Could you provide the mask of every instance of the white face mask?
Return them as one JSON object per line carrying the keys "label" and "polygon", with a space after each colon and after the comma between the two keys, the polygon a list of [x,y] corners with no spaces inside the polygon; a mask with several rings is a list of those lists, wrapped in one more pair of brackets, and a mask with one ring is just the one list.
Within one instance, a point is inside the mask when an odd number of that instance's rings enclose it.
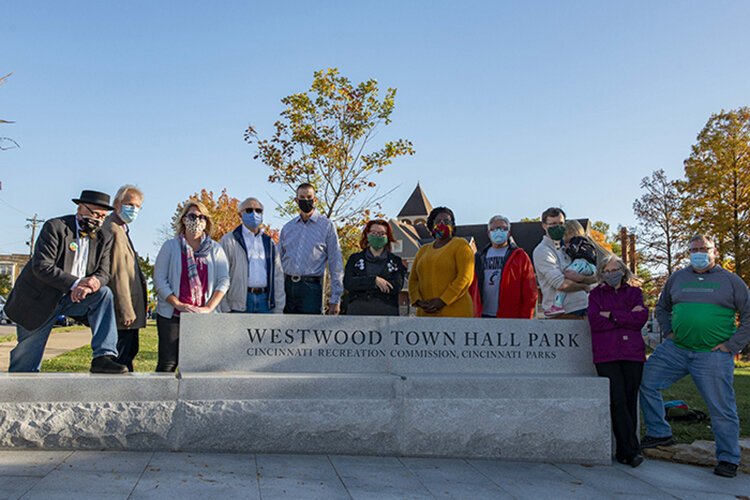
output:
{"label": "white face mask", "polygon": [[205,231],[207,223],[205,219],[198,219],[192,220],[186,216],[183,220],[185,228],[185,232],[194,238],[200,236]]}

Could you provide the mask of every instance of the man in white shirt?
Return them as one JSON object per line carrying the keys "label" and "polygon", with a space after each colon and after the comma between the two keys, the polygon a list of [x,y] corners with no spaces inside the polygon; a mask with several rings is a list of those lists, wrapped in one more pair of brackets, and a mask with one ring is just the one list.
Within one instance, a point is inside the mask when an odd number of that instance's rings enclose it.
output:
{"label": "man in white shirt", "polygon": [[262,230],[264,206],[257,198],[249,197],[239,205],[239,213],[242,223],[231,232],[224,235],[220,242],[229,260],[230,272],[230,286],[220,306],[222,312],[271,313],[282,313],[285,304],[284,279],[278,252],[275,244],[269,235]]}
{"label": "man in white shirt", "polygon": [[78,207],[77,214],[50,219],[44,225],[37,240],[32,258],[24,268],[9,296],[5,309],[8,316],[17,323],[18,345],[11,351],[9,372],[39,372],[47,340],[58,316],[87,317],[92,330],[92,358],[91,373],[126,373],[128,368],[114,361],[117,356],[117,333],[112,293],[107,286],[110,279],[110,255],[113,238],[108,228],[102,228],[102,224],[111,208],[109,195],[98,191],[84,190],[80,197],[72,200]]}
{"label": "man in white shirt", "polygon": [[541,218],[542,226],[545,232],[542,240],[533,252],[533,261],[543,298],[541,307],[546,311],[552,307],[557,291],[567,292],[563,304],[564,314],[570,317],[584,317],[588,306],[588,293],[590,286],[584,282],[585,278],[577,273],[565,269],[571,263],[571,259],[562,248],[562,242],[565,231],[566,212],[559,208],[552,207],[544,211]]}

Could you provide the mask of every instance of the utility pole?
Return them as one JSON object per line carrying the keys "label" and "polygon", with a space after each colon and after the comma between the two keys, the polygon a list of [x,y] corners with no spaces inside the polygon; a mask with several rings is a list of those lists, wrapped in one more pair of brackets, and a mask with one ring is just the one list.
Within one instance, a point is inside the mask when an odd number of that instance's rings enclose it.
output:
{"label": "utility pole", "polygon": [[38,215],[34,214],[33,218],[25,219],[30,223],[26,225],[27,229],[31,228],[31,238],[28,243],[29,247],[29,258],[33,257],[36,230],[38,225],[45,221],[41,219],[38,219]]}

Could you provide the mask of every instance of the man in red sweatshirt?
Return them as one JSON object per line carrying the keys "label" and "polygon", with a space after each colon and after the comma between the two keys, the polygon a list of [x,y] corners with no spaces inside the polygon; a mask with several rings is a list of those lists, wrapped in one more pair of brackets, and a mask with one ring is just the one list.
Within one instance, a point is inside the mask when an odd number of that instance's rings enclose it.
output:
{"label": "man in red sweatshirt", "polygon": [[516,246],[510,237],[510,220],[504,216],[496,215],[491,218],[488,224],[488,233],[491,243],[475,255],[475,275],[470,291],[474,305],[474,316],[481,317],[514,318],[530,319],[534,317],[538,293],[534,271],[529,257],[524,250]]}

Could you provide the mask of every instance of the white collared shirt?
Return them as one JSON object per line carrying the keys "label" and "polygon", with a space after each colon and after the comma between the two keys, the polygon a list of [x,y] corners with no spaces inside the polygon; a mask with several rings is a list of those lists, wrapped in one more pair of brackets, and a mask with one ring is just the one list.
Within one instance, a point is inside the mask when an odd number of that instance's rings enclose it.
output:
{"label": "white collared shirt", "polygon": [[75,244],[73,266],[70,273],[78,278],[71,288],[74,288],[78,283],[81,278],[86,277],[89,251],[89,243],[90,239],[87,237],[82,237],[80,234],[80,228],[77,217],[76,220],[76,239],[71,244],[71,246]]}
{"label": "white collared shirt", "polygon": [[258,234],[253,234],[243,223],[242,228],[243,237],[247,251],[248,265],[248,288],[264,288],[269,286],[267,282],[267,271],[265,255],[265,251],[262,238],[262,231],[258,231]]}

